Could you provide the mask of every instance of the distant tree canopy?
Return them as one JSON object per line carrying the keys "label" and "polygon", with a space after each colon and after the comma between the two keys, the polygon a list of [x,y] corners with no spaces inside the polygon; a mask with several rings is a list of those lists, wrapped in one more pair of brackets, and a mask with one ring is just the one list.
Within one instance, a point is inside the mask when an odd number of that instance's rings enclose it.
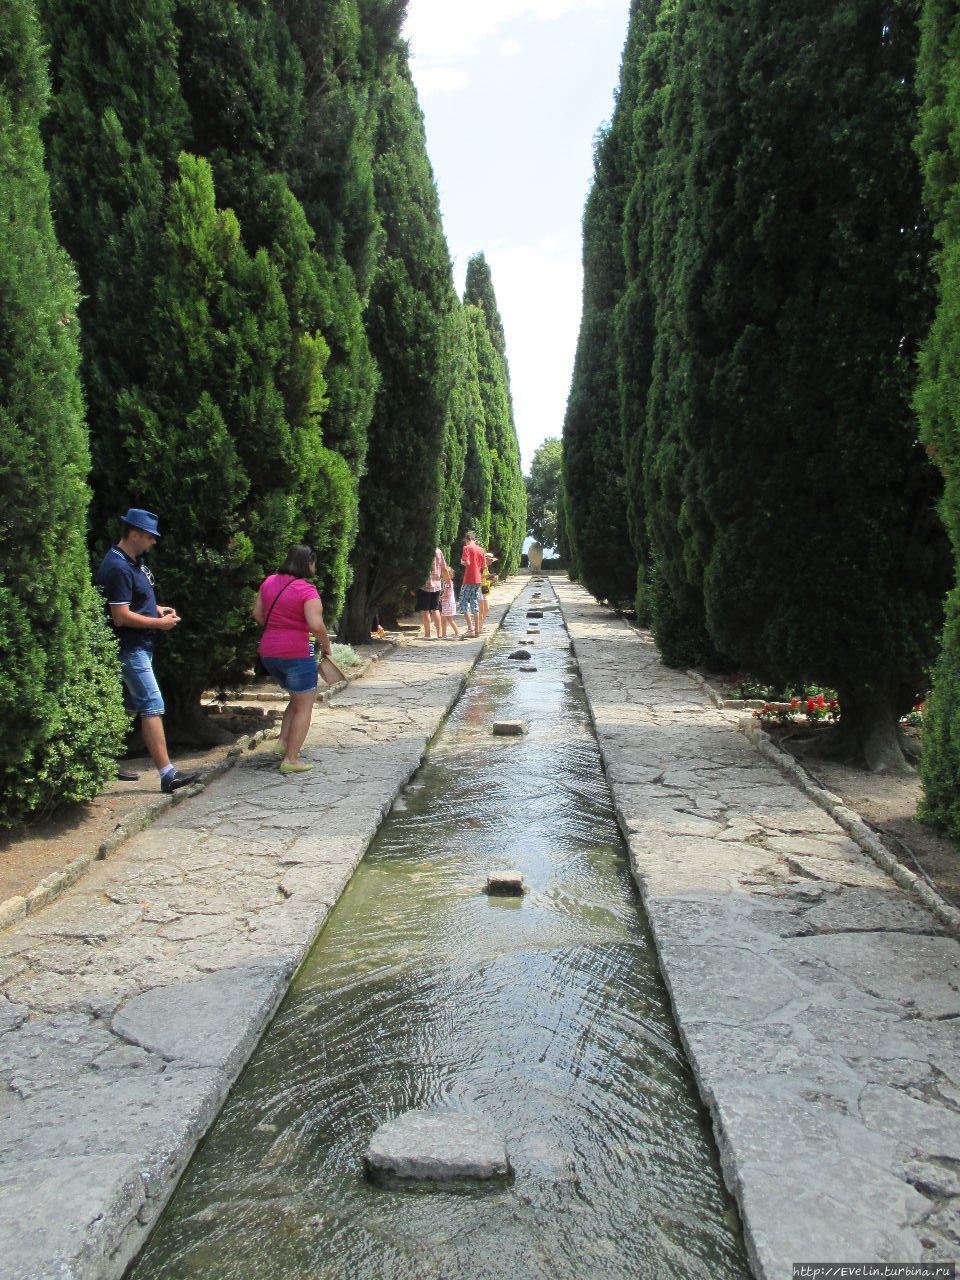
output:
{"label": "distant tree canopy", "polygon": [[54,234],[40,125],[49,89],[33,0],[9,0],[0,10],[0,490],[4,494],[0,522],[0,828],[64,801],[86,801],[112,773],[126,727],[115,647],[107,634],[101,602],[92,589],[85,540],[89,493],[86,482],[90,461],[80,381],[77,314],[78,295],[74,273]]}
{"label": "distant tree canopy", "polygon": [[915,400],[925,445],[942,473],[945,485],[940,511],[953,548],[953,583],[946,605],[946,619],[931,694],[924,711],[921,771],[923,786],[922,814],[943,825],[955,840],[960,840],[960,141],[956,128],[960,79],[960,7],[955,0],[927,0],[923,7],[920,76],[922,96],[921,128],[918,146],[923,168],[925,202],[933,221],[939,252],[936,261],[939,294],[936,315],[920,359],[920,377]]}
{"label": "distant tree canopy", "polygon": [[562,483],[562,461],[563,445],[559,438],[548,438],[535,451],[531,464],[530,474],[526,477],[527,505],[527,533],[545,547],[556,548],[559,534],[559,518]]}
{"label": "distant tree canopy", "polygon": [[[596,175],[585,215],[584,322],[565,432],[565,508],[574,563],[589,587],[588,553],[610,523],[604,505],[622,473],[638,575],[637,614],[650,621],[668,663],[734,663],[775,684],[815,681],[838,689],[843,719],[837,749],[861,755],[877,770],[904,768],[897,723],[921,690],[934,650],[950,568],[944,534],[933,513],[940,480],[919,446],[911,408],[915,357],[932,315],[931,240],[912,146],[916,113],[917,6],[912,1],[820,0],[800,11],[784,0],[749,0],[736,11],[720,0],[634,0],[614,121],[598,146]],[[622,452],[609,445],[610,391],[617,382]],[[942,6],[934,44],[950,45]],[[616,317],[613,355],[604,328],[610,307]]]}

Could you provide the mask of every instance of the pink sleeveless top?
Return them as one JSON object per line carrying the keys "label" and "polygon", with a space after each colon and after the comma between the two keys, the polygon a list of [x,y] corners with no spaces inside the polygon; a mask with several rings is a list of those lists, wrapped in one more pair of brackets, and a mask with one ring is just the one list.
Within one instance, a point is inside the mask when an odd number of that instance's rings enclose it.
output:
{"label": "pink sleeveless top", "polygon": [[312,656],[310,634],[304,611],[304,602],[320,598],[316,587],[302,579],[292,579],[290,575],[274,574],[266,578],[259,589],[265,617],[269,612],[269,618],[260,638],[259,651],[261,657],[294,658],[306,658]]}

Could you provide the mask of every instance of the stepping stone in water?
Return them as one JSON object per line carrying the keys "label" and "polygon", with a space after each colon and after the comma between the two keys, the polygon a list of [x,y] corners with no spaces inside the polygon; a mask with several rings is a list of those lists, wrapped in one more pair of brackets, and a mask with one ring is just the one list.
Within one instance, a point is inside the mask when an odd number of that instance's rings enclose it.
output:
{"label": "stepping stone in water", "polygon": [[494,721],[492,728],[493,734],[499,736],[521,736],[526,733],[527,727],[525,722],[518,720],[512,720],[508,721]]}
{"label": "stepping stone in water", "polygon": [[523,649],[518,649],[509,655],[509,659],[514,660],[527,660],[532,656],[529,652]]}
{"label": "stepping stone in water", "polygon": [[513,870],[508,872],[495,872],[488,875],[486,883],[486,893],[491,894],[510,896],[522,896],[526,891],[521,873]]}
{"label": "stepping stone in water", "polygon": [[422,1182],[436,1184],[474,1182],[506,1181],[512,1172],[504,1140],[482,1116],[459,1110],[411,1110],[384,1124],[374,1133],[363,1161],[369,1178],[382,1182]]}
{"label": "stepping stone in water", "polygon": [[535,672],[539,669],[535,665],[531,664],[524,664],[519,667],[519,671],[524,672]]}
{"label": "stepping stone in water", "polygon": [[542,618],[544,615],[542,609],[528,609],[526,614],[527,618]]}

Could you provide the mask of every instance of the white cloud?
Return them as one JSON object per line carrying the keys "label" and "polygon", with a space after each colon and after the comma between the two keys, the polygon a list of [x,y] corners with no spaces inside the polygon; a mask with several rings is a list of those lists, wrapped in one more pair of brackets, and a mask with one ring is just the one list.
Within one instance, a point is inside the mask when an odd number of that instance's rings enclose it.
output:
{"label": "white cloud", "polygon": [[516,40],[511,38],[503,41],[500,46],[500,53],[502,56],[511,57],[517,56],[521,51],[521,44]]}
{"label": "white cloud", "polygon": [[463,89],[469,83],[469,77],[466,72],[457,68],[448,66],[437,66],[418,69],[416,82],[418,94],[421,99],[433,93],[456,91]]}
{"label": "white cloud", "polygon": [[417,82],[419,87],[421,69],[433,66],[448,66],[475,52],[479,44],[508,22],[520,18],[551,20],[573,11],[588,9],[600,10],[613,7],[619,0],[410,0],[404,32],[410,42],[412,57],[417,66]]}

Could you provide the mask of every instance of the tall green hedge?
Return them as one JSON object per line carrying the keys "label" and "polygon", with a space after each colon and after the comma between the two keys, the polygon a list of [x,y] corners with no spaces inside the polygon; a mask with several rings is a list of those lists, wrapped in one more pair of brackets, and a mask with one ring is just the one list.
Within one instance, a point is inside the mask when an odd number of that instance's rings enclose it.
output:
{"label": "tall green hedge", "polygon": [[472,343],[465,309],[459,305],[452,316],[451,332],[452,383],[446,418],[441,463],[441,492],[437,534],[437,541],[449,558],[452,554],[462,518],[465,474],[469,435],[477,409],[472,381]]}
{"label": "tall green hedge", "polygon": [[[278,564],[303,523],[296,495],[315,482],[323,462],[318,429],[297,429],[289,420],[281,381],[289,376],[290,330],[281,277],[265,249],[251,256],[243,246],[235,215],[217,209],[211,167],[206,160],[184,154],[167,200],[163,229],[167,265],[143,302],[143,379],[118,394],[124,458],[132,476],[140,468],[151,480],[150,497],[163,518],[163,537],[152,555],[164,597],[173,601],[184,618],[175,639],[161,649],[167,701],[187,720],[208,680],[231,686],[248,667],[256,629],[249,615],[250,591],[264,569]],[[305,335],[300,342],[300,362],[309,421],[321,411],[326,350],[322,338]]]}
{"label": "tall green hedge", "polygon": [[[621,108],[633,122],[632,136],[625,139],[623,164],[631,184],[624,201],[622,243],[625,273],[623,290],[615,306],[614,319],[617,351],[616,374],[620,408],[627,521],[637,568],[635,603],[638,620],[645,625],[652,621],[653,552],[650,544],[645,478],[647,443],[647,409],[654,358],[657,294],[653,284],[654,222],[660,169],[665,161],[661,141],[664,115],[669,99],[668,63],[676,18],[677,0],[651,0],[632,6],[622,73],[624,100]],[[576,546],[576,532],[568,495],[572,545]]]}
{"label": "tall green hedge", "polygon": [[700,3],[691,170],[697,183],[686,203],[710,221],[679,248],[692,327],[705,335],[692,346],[700,371],[695,404],[687,400],[685,441],[695,461],[692,553],[702,560],[707,617],[713,639],[742,664],[774,682],[807,678],[839,690],[843,750],[860,754],[877,770],[904,768],[896,726],[923,688],[939,632],[949,567],[945,540],[934,513],[940,478],[923,453],[911,409],[916,351],[932,317],[931,235],[920,201],[920,174],[913,148],[916,120],[917,7],[912,0],[793,3],[751,0],[737,16],[718,0]]}
{"label": "tall green hedge", "polygon": [[319,551],[322,590],[334,611],[346,588],[347,552],[355,533],[357,480],[364,453],[371,378],[345,360],[358,385],[339,404],[350,457],[324,439],[326,324],[337,336],[343,387],[343,324],[358,333],[361,305],[349,267],[324,257],[287,176],[306,125],[303,57],[279,10],[252,0],[88,0],[42,0],[54,71],[54,109],[47,125],[55,205],[65,243],[76,259],[81,278],[85,381],[91,405],[94,560],[117,533],[119,515],[130,503],[159,511],[166,534],[152,556],[163,592],[181,609],[185,621],[158,651],[158,669],[172,719],[194,736],[209,727],[199,715],[198,694],[210,684],[232,683],[247,668],[256,644],[248,601],[262,574],[276,566],[289,542],[309,539]]}
{"label": "tall green hedge", "polygon": [[[577,577],[593,595],[617,604],[634,601],[638,565],[629,531],[617,370],[615,308],[624,291],[623,217],[626,194],[632,174],[626,161],[634,95],[621,86],[613,121],[599,139],[595,150],[594,179],[583,218],[583,308],[572,380],[563,426],[563,471],[569,521],[567,532]],[[632,48],[626,46],[623,76],[631,64]]]}
{"label": "tall green hedge", "polygon": [[164,270],[161,231],[165,195],[177,175],[178,156],[188,139],[188,116],[181,92],[178,64],[179,40],[173,0],[39,0],[38,6],[50,52],[53,95],[44,128],[57,233],[77,266],[82,297],[80,309],[83,384],[88,407],[92,461],[91,550],[95,561],[118,534],[117,518],[130,504],[149,507],[149,477],[131,477],[122,450],[118,395],[144,377],[143,309],[155,277]]}
{"label": "tall green hedge", "polygon": [[394,76],[383,92],[379,108],[374,167],[375,189],[385,234],[366,314],[367,333],[381,378],[371,427],[366,472],[361,482],[359,531],[351,558],[352,579],[340,623],[340,635],[350,643],[367,640],[374,616],[389,620],[403,600],[404,592],[422,583],[441,527],[444,451],[457,370],[456,350],[458,305],[433,176],[427,156],[423,123],[404,48],[397,47]]}
{"label": "tall green hedge", "polygon": [[955,0],[926,0],[922,13],[919,69],[922,104],[919,150],[923,167],[925,205],[934,222],[939,249],[937,260],[938,305],[932,328],[921,354],[919,383],[915,399],[923,438],[945,481],[940,511],[952,544],[954,584],[948,597],[941,652],[934,673],[933,689],[924,711],[921,771],[923,794],[920,813],[943,825],[955,839],[960,840],[960,145],[955,124],[960,116],[960,7]]}
{"label": "tall green hedge", "polygon": [[115,645],[106,628],[101,604],[91,585],[85,545],[89,452],[80,391],[76,285],[73,272],[54,235],[39,125],[49,90],[34,7],[28,0],[9,0],[0,11],[0,490],[5,495],[0,514],[0,748],[0,827],[62,802],[88,799],[111,773],[126,730]]}
{"label": "tall green hedge", "polygon": [[467,329],[467,357],[464,392],[467,403],[467,435],[460,522],[455,543],[461,544],[468,529],[473,530],[482,546],[487,546],[490,534],[492,463],[486,430],[483,399],[480,387],[478,336],[484,328],[483,312],[471,304],[464,304],[463,312]]}
{"label": "tall green hedge", "polygon": [[[338,55],[339,48],[326,48],[330,5],[315,6],[311,21],[298,5],[289,11],[254,0],[178,0],[181,87],[190,118],[189,150],[210,160],[218,205],[236,212],[242,244],[250,255],[264,250],[277,271],[287,311],[285,324],[288,347],[276,379],[292,444],[313,463],[310,470],[301,469],[296,452],[290,456],[291,537],[311,543],[318,555],[318,585],[329,613],[338,613],[346,586],[348,556],[356,531],[358,481],[364,462],[375,375],[360,321],[361,300],[339,243],[321,246],[290,186],[297,183],[310,193],[316,217],[322,215],[313,174],[301,142],[318,104],[305,96],[305,60]],[[311,382],[311,346],[317,333],[337,353],[320,420],[320,402]],[[341,80],[334,74],[328,85],[328,99],[342,98]],[[272,568],[272,548],[256,546],[258,563]]]}

